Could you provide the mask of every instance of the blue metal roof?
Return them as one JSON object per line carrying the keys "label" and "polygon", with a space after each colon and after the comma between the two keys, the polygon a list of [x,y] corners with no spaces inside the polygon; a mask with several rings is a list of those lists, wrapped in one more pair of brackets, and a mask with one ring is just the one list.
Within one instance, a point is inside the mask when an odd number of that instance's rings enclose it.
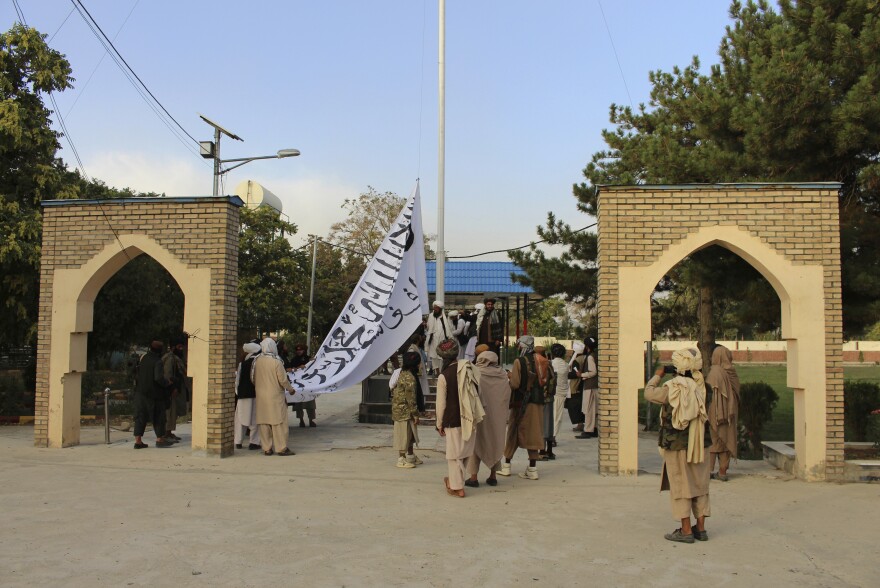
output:
{"label": "blue metal roof", "polygon": [[[534,294],[532,288],[511,281],[511,274],[526,274],[523,269],[511,262],[451,261],[446,261],[445,266],[445,293],[493,294]],[[436,261],[426,261],[426,268],[428,288],[428,292],[436,292]]]}

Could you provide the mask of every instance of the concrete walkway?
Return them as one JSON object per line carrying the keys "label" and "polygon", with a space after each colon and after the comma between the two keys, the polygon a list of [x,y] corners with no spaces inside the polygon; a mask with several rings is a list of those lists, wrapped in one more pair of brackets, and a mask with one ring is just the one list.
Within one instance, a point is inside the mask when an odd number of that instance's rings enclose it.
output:
{"label": "concrete walkway", "polygon": [[[711,541],[685,546],[664,541],[661,535],[677,526],[671,518],[667,495],[658,493],[660,462],[653,433],[640,438],[640,475],[634,479],[598,475],[596,440],[575,440],[569,426],[559,438],[558,460],[538,464],[541,480],[502,479],[496,488],[468,489],[464,500],[447,497],[441,481],[447,470],[440,437],[432,430],[421,428],[423,466],[412,470],[396,469],[390,426],[357,424],[358,388],[318,399],[318,428],[301,430],[291,415],[291,445],[297,456],[282,458],[244,450],[225,460],[191,456],[188,426],[177,427],[185,442],[170,449],[133,450],[131,433],[114,431],[106,446],[102,427],[84,427],[81,446],[61,450],[33,448],[31,426],[0,427],[0,586],[256,586],[279,585],[352,586],[544,585],[673,586],[873,586],[880,572],[875,548],[880,529],[880,485],[809,483],[794,480],[761,462],[738,462],[728,483],[711,482],[713,516],[707,523]],[[514,459],[514,472],[525,468],[524,455]]]}

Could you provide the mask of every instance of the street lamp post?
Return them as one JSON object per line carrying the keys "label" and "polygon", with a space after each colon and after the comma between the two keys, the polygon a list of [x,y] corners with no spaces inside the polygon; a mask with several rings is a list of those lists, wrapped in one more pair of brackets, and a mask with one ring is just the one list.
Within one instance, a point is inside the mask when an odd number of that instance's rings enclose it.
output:
{"label": "street lamp post", "polygon": [[[271,155],[224,159],[220,159],[220,144],[221,134],[225,134],[234,140],[243,141],[243,139],[204,116],[200,114],[200,118],[215,129],[214,142],[208,141],[200,142],[200,153],[203,158],[214,160],[213,179],[213,196],[219,196],[219,178],[224,174],[249,162],[264,159],[276,159],[299,156],[300,150],[290,148],[277,151],[275,155]],[[235,164],[224,169],[221,165],[234,162]]]}

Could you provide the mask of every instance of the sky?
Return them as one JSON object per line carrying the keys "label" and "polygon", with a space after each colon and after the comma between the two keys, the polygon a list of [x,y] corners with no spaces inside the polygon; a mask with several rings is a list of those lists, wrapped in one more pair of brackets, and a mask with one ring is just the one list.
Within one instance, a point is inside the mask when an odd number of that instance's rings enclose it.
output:
{"label": "sky", "polygon": [[[27,23],[50,37],[50,47],[66,55],[73,69],[74,87],[54,96],[70,136],[61,139],[61,156],[72,168],[77,165],[68,140],[72,140],[87,175],[117,187],[176,196],[211,195],[213,178],[212,162],[198,156],[195,140],[212,140],[214,131],[198,117],[201,113],[243,138],[244,142],[221,139],[221,159],[268,155],[286,147],[299,149],[302,156],[253,162],[227,173],[221,191],[231,195],[240,181],[255,180],[282,199],[284,213],[299,227],[292,244],[305,244],[308,233],[326,237],[331,224],[346,217],[341,203],[370,189],[408,196],[419,181],[425,230],[435,234],[438,215],[438,0],[175,0],[81,0],[133,70],[191,137],[174,135],[142,99],[68,0],[17,0]],[[535,226],[544,224],[548,210],[577,229],[595,221],[577,210],[571,185],[583,181],[582,171],[592,154],[604,148],[600,132],[608,127],[609,105],[648,103],[650,90],[649,72],[687,65],[698,54],[704,71],[717,60],[717,49],[729,21],[727,0],[531,0],[450,0],[446,1],[445,171],[445,250],[452,257],[517,247],[538,239]],[[12,0],[0,0],[4,31],[18,19]],[[476,260],[507,260],[506,254],[492,254]]]}

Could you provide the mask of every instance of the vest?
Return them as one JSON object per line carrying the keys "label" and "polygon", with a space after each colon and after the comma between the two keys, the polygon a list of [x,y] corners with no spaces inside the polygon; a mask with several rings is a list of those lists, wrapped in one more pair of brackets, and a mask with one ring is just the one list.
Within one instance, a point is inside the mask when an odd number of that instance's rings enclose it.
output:
{"label": "vest", "polygon": [[[598,362],[595,350],[591,352],[587,356],[592,357],[597,369],[597,375],[590,378],[584,380],[584,389],[599,389],[598,382]],[[586,370],[587,368],[587,363],[586,358],[584,362],[583,369]]]}
{"label": "vest", "polygon": [[459,398],[457,382],[457,362],[453,362],[441,373],[446,381],[446,406],[442,416],[441,423],[444,428],[452,428],[461,427],[461,418]]}
{"label": "vest", "polygon": [[238,398],[255,398],[255,386],[250,377],[252,365],[257,356],[256,355],[246,359],[242,362],[239,377],[238,388],[237,392]]}
{"label": "vest", "polygon": [[[689,436],[689,427],[683,430],[676,429],[671,422],[672,407],[668,403],[661,406],[658,446],[666,450],[675,451],[686,450],[688,446]],[[704,448],[708,448],[712,445],[711,434],[711,430],[708,420],[704,425]]]}
{"label": "vest", "polygon": [[520,402],[525,401],[526,403],[541,404],[545,403],[544,391],[538,383],[534,354],[531,353],[520,357],[516,360],[520,366],[520,385],[518,389],[513,391],[511,399],[516,402]]}

